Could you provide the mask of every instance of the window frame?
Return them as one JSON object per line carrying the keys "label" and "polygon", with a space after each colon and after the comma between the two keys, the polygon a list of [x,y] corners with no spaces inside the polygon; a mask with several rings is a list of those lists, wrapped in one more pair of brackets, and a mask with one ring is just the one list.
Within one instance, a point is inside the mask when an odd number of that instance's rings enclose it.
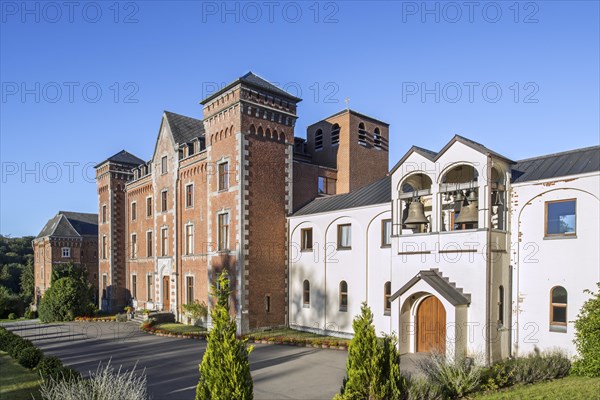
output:
{"label": "window frame", "polygon": [[130,257],[132,259],[136,259],[137,257],[137,233],[132,233],[130,237],[131,243],[131,252]]}
{"label": "window frame", "polygon": [[[229,232],[230,224],[230,215],[228,211],[226,212],[221,212],[217,213],[217,251],[226,252],[230,250],[230,244],[229,240],[230,230]],[[226,217],[226,224],[221,226],[221,218]],[[227,230],[223,235],[223,229]],[[223,238],[225,241],[223,244]]]}
{"label": "window frame", "polygon": [[131,286],[132,290],[131,291],[131,295],[133,299],[137,299],[137,275],[136,273],[132,273],[131,276]]}
{"label": "window frame", "polygon": [[[312,227],[310,228],[302,228],[301,231],[301,251],[308,252],[312,252],[314,243],[313,238],[313,229]],[[310,239],[310,246],[306,246],[307,244],[305,241],[305,233],[309,233]]]}
{"label": "window frame", "polygon": [[102,206],[102,223],[106,223],[107,221],[107,206],[108,205],[104,204]]}
{"label": "window frame", "polygon": [[500,326],[504,326],[505,324],[505,290],[503,285],[499,285],[498,290],[498,305],[497,303],[498,308],[497,313],[498,311],[498,325]]}
{"label": "window frame", "polygon": [[[577,233],[577,198],[570,198],[566,199],[546,201],[544,205],[544,238],[549,238],[572,237],[576,237]],[[548,214],[549,204],[563,203],[565,202],[574,202],[575,213],[574,216],[574,225],[575,231],[571,233],[548,233]]]}
{"label": "window frame", "polygon": [[302,300],[303,308],[310,308],[310,281],[306,279],[303,282],[302,296]]}
{"label": "window frame", "polygon": [[[223,192],[229,190],[229,161],[222,161],[217,164],[217,192]],[[224,169],[222,172],[222,167]]]}
{"label": "window frame", "polygon": [[102,255],[101,253],[102,259],[107,259],[107,255],[108,251],[107,246],[107,237],[108,236],[104,235],[102,237]]}
{"label": "window frame", "polygon": [[168,172],[168,158],[166,155],[161,157],[161,175],[167,174]]}
{"label": "window frame", "polygon": [[[352,248],[352,239],[351,228],[352,224],[351,223],[348,223],[344,224],[338,224],[337,227],[337,250],[351,250]],[[349,227],[350,232],[350,245],[348,246],[343,246],[341,242],[342,240],[342,234],[341,234],[344,227]]]}
{"label": "window frame", "polygon": [[193,208],[194,206],[194,183],[190,183],[185,186],[185,207],[188,208]]}
{"label": "window frame", "polygon": [[71,248],[69,247],[62,247],[61,250],[61,258],[71,258]]}
{"label": "window frame", "polygon": [[168,255],[168,227],[161,227],[161,257],[167,257]]}
{"label": "window frame", "polygon": [[161,211],[162,213],[167,212],[168,208],[168,189],[164,189],[162,190],[161,191]]}
{"label": "window frame", "polygon": [[131,218],[132,221],[136,221],[137,219],[137,201],[132,201],[130,206]]}
{"label": "window frame", "polygon": [[[392,237],[392,219],[385,219],[381,220],[381,248],[390,248],[392,244],[391,235]],[[386,224],[389,224],[389,236],[386,236],[386,232],[385,227]],[[387,240],[385,239],[389,239],[389,243]]]}
{"label": "window frame", "polygon": [[151,230],[147,231],[146,232],[146,257],[153,257],[153,231]]}
{"label": "window frame", "polygon": [[388,316],[391,315],[391,281],[387,281],[384,285],[384,315]]}
{"label": "window frame", "polygon": [[336,123],[332,126],[330,134],[331,146],[335,146],[339,145],[340,139],[341,128],[339,124]]}
{"label": "window frame", "polygon": [[184,238],[185,242],[185,249],[184,255],[193,255],[194,251],[194,225],[191,223],[189,223],[185,225],[185,234]]}
{"label": "window frame", "polygon": [[153,208],[152,197],[150,196],[146,198],[146,217],[148,218],[152,216],[153,212]]}
{"label": "window frame", "polygon": [[154,280],[153,274],[150,273],[146,275],[146,286],[147,286],[146,290],[146,294],[147,302],[153,302],[153,298],[152,296],[153,292]]}
{"label": "window frame", "polygon": [[320,128],[318,128],[315,132],[315,151],[319,151],[323,149],[323,130]]}
{"label": "window frame", "polygon": [[[564,286],[560,285],[556,285],[550,289],[550,327],[562,328],[566,329],[568,322],[568,291]],[[554,303],[553,298],[553,293],[557,288],[561,288],[565,291],[567,299],[565,303]],[[565,322],[559,322],[554,320],[554,308],[557,307],[564,308],[565,312]]]}
{"label": "window frame", "polygon": [[[342,312],[347,312],[348,310],[348,286],[347,281],[343,280],[339,282],[339,311]],[[342,284],[346,285],[345,286],[345,290],[342,290]],[[344,298],[345,300],[345,305],[344,302]]]}
{"label": "window frame", "polygon": [[[192,304],[194,301],[194,276],[192,275],[187,275],[186,278],[186,304]],[[191,284],[190,286],[190,282],[191,280]]]}

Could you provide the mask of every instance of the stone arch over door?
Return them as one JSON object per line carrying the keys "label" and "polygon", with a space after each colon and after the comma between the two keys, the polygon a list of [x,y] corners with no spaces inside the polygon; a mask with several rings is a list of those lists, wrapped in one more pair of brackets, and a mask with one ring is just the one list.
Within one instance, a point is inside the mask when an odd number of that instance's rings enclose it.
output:
{"label": "stone arch over door", "polygon": [[438,352],[445,355],[446,349],[446,311],[441,301],[435,296],[431,295],[426,297],[417,305],[416,318],[416,352]]}

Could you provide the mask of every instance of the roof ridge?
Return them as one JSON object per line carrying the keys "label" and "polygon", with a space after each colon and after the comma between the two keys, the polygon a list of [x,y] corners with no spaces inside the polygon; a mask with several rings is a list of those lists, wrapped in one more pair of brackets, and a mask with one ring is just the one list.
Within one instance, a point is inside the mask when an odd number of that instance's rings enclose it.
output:
{"label": "roof ridge", "polygon": [[523,159],[517,160],[516,162],[517,164],[523,162],[530,161],[538,159],[548,158],[553,157],[580,152],[596,149],[600,150],[600,145],[594,145],[592,146],[591,146],[580,148],[573,149],[560,152],[546,154],[544,155],[535,156]]}

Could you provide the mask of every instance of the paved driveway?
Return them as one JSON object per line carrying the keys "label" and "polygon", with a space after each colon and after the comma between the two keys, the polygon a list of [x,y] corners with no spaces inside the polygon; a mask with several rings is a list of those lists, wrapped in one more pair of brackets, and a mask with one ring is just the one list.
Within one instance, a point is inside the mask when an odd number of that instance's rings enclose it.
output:
{"label": "paved driveway", "polygon": [[[130,369],[137,363],[137,370],[145,369],[149,392],[155,400],[168,399],[193,399],[199,376],[198,367],[205,350],[206,341],[160,337],[140,332],[137,324],[112,322],[44,324],[27,321],[16,323],[2,324],[7,328],[31,340],[47,354],[58,356],[66,364],[86,374],[97,367],[100,361],[104,364],[110,360],[114,366]],[[263,345],[257,344],[250,357],[255,399],[330,399],[338,391],[345,373],[346,351],[326,350],[278,345]]]}

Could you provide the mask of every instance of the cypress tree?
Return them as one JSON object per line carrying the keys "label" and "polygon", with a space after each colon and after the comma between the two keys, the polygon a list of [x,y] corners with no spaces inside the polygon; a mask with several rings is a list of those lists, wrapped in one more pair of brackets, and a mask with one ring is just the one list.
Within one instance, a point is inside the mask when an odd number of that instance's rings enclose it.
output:
{"label": "cypress tree", "polygon": [[248,358],[253,346],[247,346],[246,340],[236,339],[236,323],[229,313],[229,300],[230,293],[229,280],[225,272],[219,275],[217,288],[212,287],[213,295],[218,299],[216,304],[211,311],[211,315],[213,327],[208,334],[207,341],[207,348],[199,368],[200,372],[200,379],[196,389],[196,400],[249,400],[253,398],[253,385]]}

